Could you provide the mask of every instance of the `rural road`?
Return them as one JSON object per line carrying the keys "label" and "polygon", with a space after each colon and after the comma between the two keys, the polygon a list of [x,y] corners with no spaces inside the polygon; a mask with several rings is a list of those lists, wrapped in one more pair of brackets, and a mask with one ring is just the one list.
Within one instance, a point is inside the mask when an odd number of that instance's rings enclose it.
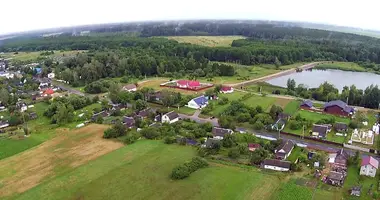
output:
{"label": "rural road", "polygon": [[[239,87],[248,84],[260,82],[264,81],[277,77],[286,75],[292,73],[296,72],[296,70],[297,69],[294,68],[290,69],[273,74],[250,80],[241,82],[240,83],[230,84],[226,84],[232,87]],[[309,63],[301,66],[297,68],[299,68],[304,70],[309,69],[314,67],[318,64],[323,62],[312,62],[314,63]]]}
{"label": "rural road", "polygon": [[86,94],[80,91],[64,85],[65,84],[55,81],[53,81],[53,83],[54,85],[59,87],[63,89],[63,90],[67,90],[70,94],[71,93],[81,96],[86,96]]}
{"label": "rural road", "polygon": [[180,118],[183,119],[190,119],[198,123],[205,123],[209,122],[210,123],[214,126],[219,126],[218,121],[218,119],[216,118],[212,119],[208,118],[200,118],[199,115],[201,111],[199,110],[197,110],[194,114],[190,116],[188,115],[183,114],[179,114]]}

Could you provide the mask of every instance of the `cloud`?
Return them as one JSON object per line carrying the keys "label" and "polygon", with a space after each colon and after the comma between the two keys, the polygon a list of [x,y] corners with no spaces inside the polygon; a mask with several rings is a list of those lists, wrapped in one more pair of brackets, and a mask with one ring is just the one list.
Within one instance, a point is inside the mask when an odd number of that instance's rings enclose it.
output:
{"label": "cloud", "polygon": [[155,20],[198,19],[262,19],[296,21],[304,21],[374,29],[380,30],[380,23],[377,22],[376,9],[380,4],[375,0],[363,0],[359,1],[341,0],[322,0],[316,1],[294,0],[236,0],[232,1],[218,0],[194,0],[190,1],[170,0],[69,0],[62,1],[51,0],[6,0],[2,5],[0,29],[0,34],[3,33],[57,27],[101,23],[134,21]]}

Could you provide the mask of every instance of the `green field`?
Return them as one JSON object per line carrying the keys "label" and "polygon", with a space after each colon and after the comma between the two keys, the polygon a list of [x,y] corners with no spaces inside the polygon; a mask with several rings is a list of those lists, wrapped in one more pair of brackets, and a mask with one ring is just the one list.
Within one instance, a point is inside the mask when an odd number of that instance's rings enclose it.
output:
{"label": "green field", "polygon": [[296,114],[300,114],[301,116],[302,117],[312,121],[315,122],[319,121],[319,120],[331,117],[334,117],[336,120],[336,122],[343,122],[347,124],[351,123],[349,118],[345,118],[332,115],[323,113],[310,112],[310,111],[303,110],[299,110]]}
{"label": "green field", "polygon": [[348,71],[363,72],[368,71],[368,70],[361,66],[355,63],[351,62],[330,62],[326,63],[320,64],[316,66],[316,69],[335,69],[339,70]]}
{"label": "green field", "polygon": [[168,177],[173,167],[190,160],[195,154],[195,150],[190,147],[175,145],[168,145],[164,144],[160,141],[153,141],[143,140],[131,145],[123,147],[77,168],[45,181],[39,185],[19,195],[14,195],[11,199],[98,199],[229,199],[270,199],[280,183],[280,181],[275,174],[267,174],[260,172],[254,168],[243,168],[212,163],[209,167],[199,170],[192,174],[187,179],[174,181]]}
{"label": "green field", "polygon": [[246,37],[240,36],[172,36],[170,37],[166,37],[169,39],[178,41],[180,43],[189,43],[203,46],[214,47],[227,47],[231,46],[232,42],[239,39],[243,39]]}
{"label": "green field", "polygon": [[294,101],[292,101],[286,105],[284,109],[284,113],[286,113],[292,115],[298,111],[299,110],[300,102],[301,101],[292,100]]}
{"label": "green field", "polygon": [[260,91],[264,93],[272,94],[273,91],[279,91],[281,95],[286,94],[287,89],[279,86],[272,85],[268,83],[264,82],[259,82],[257,83],[248,85],[245,89],[254,92],[260,92]]}
{"label": "green field", "polygon": [[45,51],[37,51],[35,52],[18,52],[16,55],[14,52],[2,54],[1,57],[6,58],[8,58],[17,61],[36,61],[43,58],[51,58],[54,60],[59,60],[63,58],[71,56],[84,51],[54,51],[54,54],[46,56],[40,54],[44,52]]}
{"label": "green field", "polygon": [[294,184],[294,180],[290,180],[290,181],[286,183],[282,183],[280,187],[276,192],[274,195],[273,200],[305,200],[312,199],[313,192],[312,189],[307,187],[298,185],[295,182]]}

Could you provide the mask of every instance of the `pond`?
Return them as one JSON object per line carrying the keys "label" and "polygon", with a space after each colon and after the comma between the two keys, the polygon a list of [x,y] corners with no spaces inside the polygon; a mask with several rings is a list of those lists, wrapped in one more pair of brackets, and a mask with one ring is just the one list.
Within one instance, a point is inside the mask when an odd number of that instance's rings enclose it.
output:
{"label": "pond", "polygon": [[380,75],[375,74],[366,72],[355,72],[336,70],[307,70],[302,72],[289,74],[284,76],[279,77],[266,81],[268,83],[274,85],[283,87],[287,88],[287,82],[288,78],[296,80],[296,85],[300,84],[304,84],[310,88],[315,88],[326,81],[333,85],[341,91],[344,86],[348,86],[355,85],[359,89],[364,89],[372,84],[380,86]]}

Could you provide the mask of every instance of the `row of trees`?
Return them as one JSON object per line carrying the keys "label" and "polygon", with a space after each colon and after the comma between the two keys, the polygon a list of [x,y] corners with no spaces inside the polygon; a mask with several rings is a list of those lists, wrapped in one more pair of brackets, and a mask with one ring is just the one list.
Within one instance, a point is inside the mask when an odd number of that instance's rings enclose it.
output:
{"label": "row of trees", "polygon": [[327,82],[325,82],[317,88],[308,88],[304,85],[300,84],[296,87],[296,82],[292,79],[288,79],[287,84],[287,93],[291,95],[299,96],[303,98],[311,98],[317,100],[324,101],[341,100],[348,103],[349,105],[362,106],[368,108],[378,108],[380,101],[380,91],[377,85],[376,86],[372,85],[368,86],[365,90],[357,89],[355,85],[349,86],[351,87],[345,86],[340,94],[338,89],[333,85]]}

